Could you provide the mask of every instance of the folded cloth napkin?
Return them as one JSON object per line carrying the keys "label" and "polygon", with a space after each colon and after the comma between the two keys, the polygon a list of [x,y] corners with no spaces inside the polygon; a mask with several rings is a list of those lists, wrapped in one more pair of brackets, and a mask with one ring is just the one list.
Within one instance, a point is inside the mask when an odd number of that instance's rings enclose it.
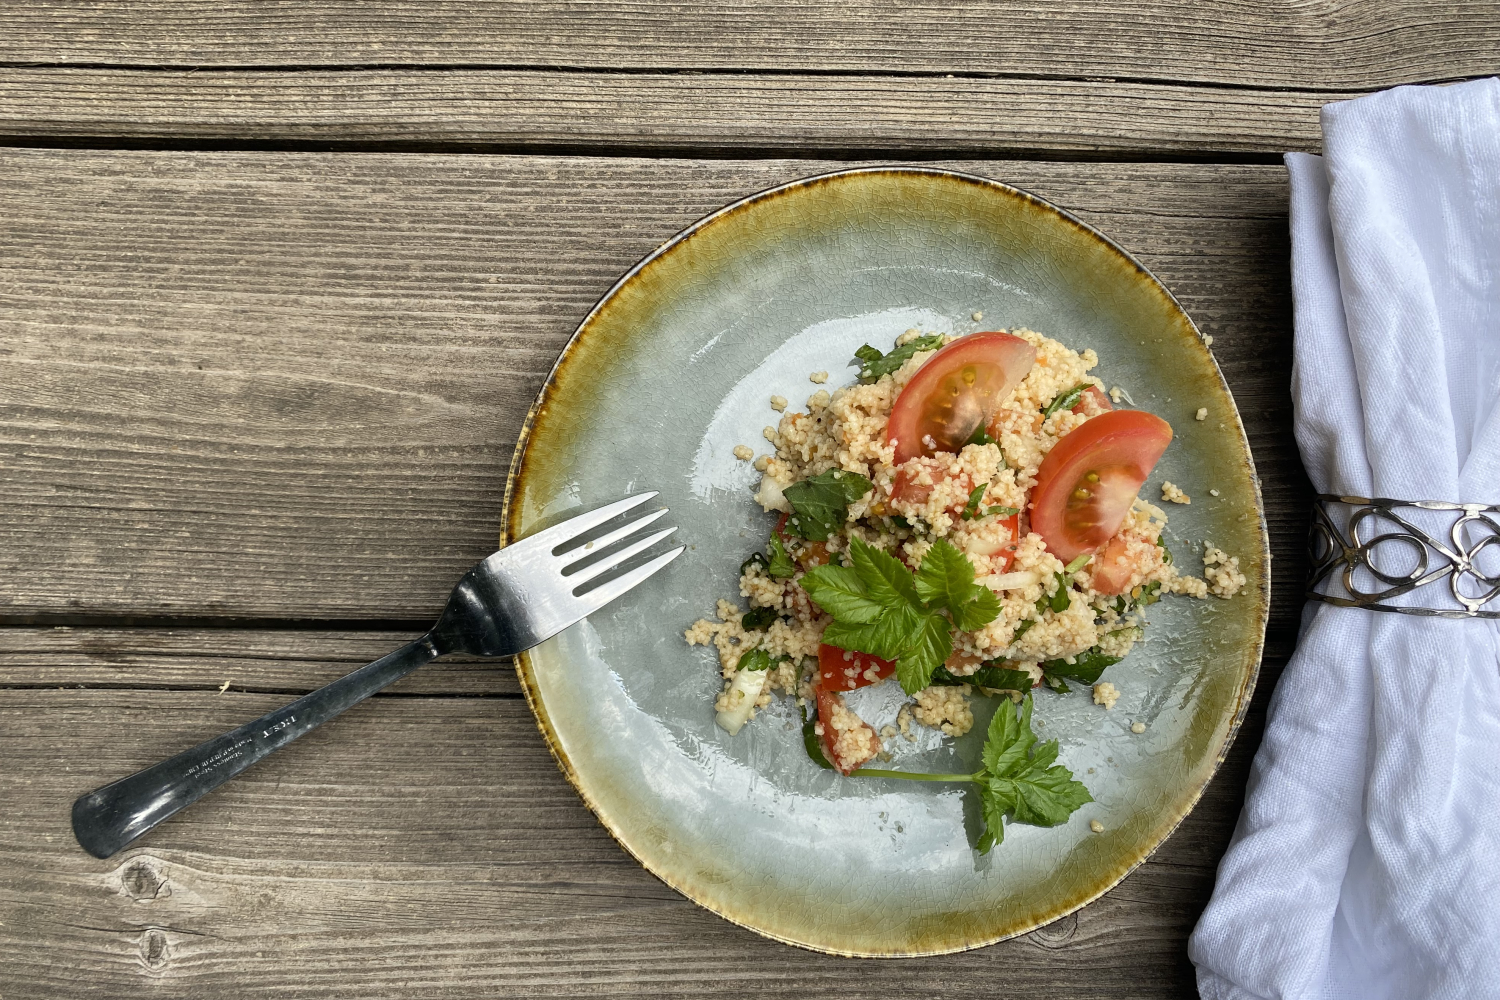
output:
{"label": "folded cloth napkin", "polygon": [[[1500,621],[1434,619],[1309,603],[1298,647],[1274,693],[1239,824],[1189,948],[1204,1000],[1500,998]],[[1319,493],[1500,504],[1500,165],[1500,79],[1442,87],[1405,87],[1323,108],[1325,157],[1289,153],[1295,352],[1292,382],[1297,438],[1309,476]],[[1401,599],[1410,604],[1434,604],[1436,583]]]}

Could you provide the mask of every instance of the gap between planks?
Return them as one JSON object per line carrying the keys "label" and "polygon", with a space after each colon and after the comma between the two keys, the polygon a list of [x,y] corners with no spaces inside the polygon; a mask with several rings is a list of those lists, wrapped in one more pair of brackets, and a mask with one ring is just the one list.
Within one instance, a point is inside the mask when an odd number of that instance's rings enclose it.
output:
{"label": "gap between planks", "polygon": [[0,60],[12,63],[167,67],[428,65],[569,67],[581,71],[766,71],[794,67],[810,71],[1036,75],[1082,80],[1169,80],[1175,83],[1331,90],[1365,89],[1494,73],[1500,44],[1500,6],[1488,1],[1436,5],[1424,0],[1387,0],[1381,3],[1246,3],[1235,0],[1162,0],[1103,4],[1085,0],[976,0],[894,5],[874,0],[774,0],[752,3],[716,0],[686,6],[669,0],[620,0],[582,5],[558,0],[376,0],[366,3],[325,0],[271,6],[235,0],[147,0],[121,8],[84,0],[0,5]]}
{"label": "gap between planks", "polygon": [[[13,207],[0,222],[0,353],[0,600],[13,620],[312,619],[434,621],[454,580],[494,548],[506,469],[522,416],[578,319],[623,270],[700,215],[761,188],[842,165],[821,161],[668,161],[586,158],[115,152],[0,151]],[[1237,399],[1263,479],[1279,580],[1299,577],[1308,489],[1290,432],[1286,185],[1282,167],[989,162],[951,163],[1024,186],[1096,223],[1159,274],[1208,334]],[[1273,629],[1294,630],[1297,602],[1281,587]]]}
{"label": "gap between planks", "polygon": [[689,155],[773,155],[794,149],[801,155],[1035,155],[1122,158],[1278,156],[1287,150],[1317,151],[1321,143],[1319,108],[1329,101],[1357,96],[1361,91],[1306,92],[1136,83],[963,76],[851,77],[798,74],[653,74],[593,72],[455,70],[439,73],[393,70],[188,72],[0,67],[0,135],[19,141],[103,139],[149,142],[201,141],[346,143],[499,147],[507,150]]}

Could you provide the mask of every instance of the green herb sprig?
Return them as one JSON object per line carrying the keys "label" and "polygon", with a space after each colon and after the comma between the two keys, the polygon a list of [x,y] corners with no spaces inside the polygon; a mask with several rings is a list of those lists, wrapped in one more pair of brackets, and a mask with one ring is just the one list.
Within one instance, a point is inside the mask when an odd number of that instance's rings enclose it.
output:
{"label": "green herb sprig", "polygon": [[851,772],[857,777],[972,783],[978,786],[984,830],[976,847],[983,854],[1003,841],[1006,821],[1046,827],[1061,825],[1082,805],[1095,800],[1067,767],[1056,763],[1059,747],[1055,740],[1039,742],[1031,726],[1033,703],[1029,692],[1017,708],[1003,701],[991,721],[982,755],[984,766],[974,773],[939,774],[863,768]]}
{"label": "green herb sprig", "polygon": [[858,377],[861,382],[874,382],[884,375],[893,373],[918,352],[934,350],[942,346],[942,335],[929,335],[917,338],[885,354],[868,345],[864,345],[855,352],[856,361],[860,367]]}
{"label": "green herb sprig", "polygon": [[896,672],[903,689],[910,694],[928,687],[934,672],[952,652],[952,630],[974,631],[993,621],[1001,609],[997,595],[974,581],[974,567],[955,546],[941,538],[931,545],[915,575],[895,557],[856,538],[850,538],[849,566],[823,565],[805,574],[801,583],[814,602],[835,619],[823,633],[823,643],[896,661]]}
{"label": "green herb sprig", "polygon": [[868,494],[874,488],[870,480],[858,474],[836,469],[830,469],[818,475],[795,483],[785,489],[784,494],[792,509],[792,514],[786,523],[786,530],[792,534],[811,541],[825,541],[843,528],[848,514],[848,506]]}

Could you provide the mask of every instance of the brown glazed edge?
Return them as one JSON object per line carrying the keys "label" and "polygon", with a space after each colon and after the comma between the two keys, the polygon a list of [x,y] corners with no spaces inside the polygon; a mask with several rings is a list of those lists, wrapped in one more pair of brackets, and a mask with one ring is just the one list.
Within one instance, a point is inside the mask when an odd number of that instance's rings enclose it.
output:
{"label": "brown glazed edge", "polygon": [[540,731],[562,773],[584,803],[626,853],[663,882],[710,912],[764,937],[813,951],[850,958],[914,958],[950,954],[988,946],[1029,932],[1079,910],[1109,891],[1155,852],[1197,804],[1225,758],[1246,716],[1260,669],[1270,602],[1270,549],[1261,488],[1237,405],[1218,365],[1194,322],[1167,288],[1128,251],[1070,213],[1033,194],[992,179],[956,170],[923,167],[877,166],[836,171],[810,176],[760,191],[706,215],[657,248],[628,270],[595,304],[566,343],[523,422],[507,478],[501,516],[500,547],[519,538],[518,509],[513,502],[525,473],[529,439],[559,374],[603,306],[650,264],[679,248],[707,226],[782,195],[854,177],[885,174],[933,176],[997,191],[1050,213],[1103,244],[1126,261],[1184,319],[1207,354],[1231,408],[1231,415],[1241,443],[1241,460],[1253,488],[1262,557],[1255,646],[1247,651],[1235,710],[1211,767],[1178,811],[1165,817],[1138,853],[1088,891],[1060,900],[1053,910],[1038,918],[1031,918],[981,939],[948,939],[907,950],[872,951],[841,948],[834,944],[792,939],[764,929],[700,898],[689,888],[653,868],[634,851],[589,794],[560,745],[536,685],[530,660],[525,651],[515,657],[517,677]]}

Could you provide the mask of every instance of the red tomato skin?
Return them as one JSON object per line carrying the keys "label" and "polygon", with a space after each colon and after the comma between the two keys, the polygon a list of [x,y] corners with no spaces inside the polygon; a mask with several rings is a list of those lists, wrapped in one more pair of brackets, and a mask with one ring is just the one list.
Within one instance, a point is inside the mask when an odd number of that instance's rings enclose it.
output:
{"label": "red tomato skin", "polygon": [[[1104,411],[1110,411],[1114,409],[1107,395],[1096,386],[1091,385],[1084,391],[1083,396],[1092,398],[1099,408]],[[1071,408],[1071,412],[1077,414],[1085,412],[1085,402],[1081,396],[1079,402]]]}
{"label": "red tomato skin", "polygon": [[1131,567],[1125,562],[1127,545],[1125,538],[1117,535],[1096,555],[1091,566],[1093,588],[1103,595],[1114,596],[1123,592],[1132,575]]}
{"label": "red tomato skin", "polygon": [[[820,686],[815,688],[819,723],[821,730],[820,739],[826,759],[842,774],[846,776],[866,762],[869,758],[858,760],[844,760],[835,753],[834,730],[832,723],[834,709],[842,703],[842,695],[835,692],[825,690]],[[861,724],[874,735],[874,729],[867,723]],[[877,738],[875,745],[880,745]]]}
{"label": "red tomato skin", "polygon": [[[917,484],[913,480],[914,476],[906,466],[897,471],[891,487],[891,498],[895,500],[916,505],[924,505],[937,483],[930,485]],[[967,475],[961,473],[957,478],[963,498],[949,507],[950,512],[957,513],[964,508],[971,487]],[[932,477],[936,480],[945,480],[949,478],[946,473]]]}
{"label": "red tomato skin", "polygon": [[[967,335],[938,350],[905,386],[893,406],[887,430],[887,439],[895,443],[895,464],[938,451],[957,452],[1028,373],[1035,361],[1035,350],[1029,343],[1008,333],[990,331]],[[965,368],[970,366],[975,377],[972,390],[963,392],[957,382]],[[953,401],[945,406],[941,395],[946,391]]]}
{"label": "red tomato skin", "polygon": [[[1116,534],[1133,498],[1172,439],[1172,428],[1158,417],[1140,410],[1113,410],[1093,418],[1063,437],[1042,460],[1030,506],[1030,528],[1043,537],[1049,551],[1066,563],[1080,555],[1094,553]],[[1072,499],[1078,489],[1094,494],[1091,502],[1077,502]],[[1100,481],[1088,484],[1083,477],[1090,472],[1098,473]]]}
{"label": "red tomato skin", "polygon": [[1015,558],[1020,538],[1020,515],[1016,514],[1002,520],[1010,531],[1013,541],[1002,548],[1001,552],[992,558],[998,559],[999,563],[995,570],[998,574],[1009,572]]}
{"label": "red tomato skin", "polygon": [[866,653],[848,651],[825,643],[820,645],[818,657],[820,674],[819,688],[831,691],[849,691],[875,682],[865,677],[865,672],[872,667],[877,671],[876,680],[884,679],[894,672],[896,665],[894,661],[885,660]]}

